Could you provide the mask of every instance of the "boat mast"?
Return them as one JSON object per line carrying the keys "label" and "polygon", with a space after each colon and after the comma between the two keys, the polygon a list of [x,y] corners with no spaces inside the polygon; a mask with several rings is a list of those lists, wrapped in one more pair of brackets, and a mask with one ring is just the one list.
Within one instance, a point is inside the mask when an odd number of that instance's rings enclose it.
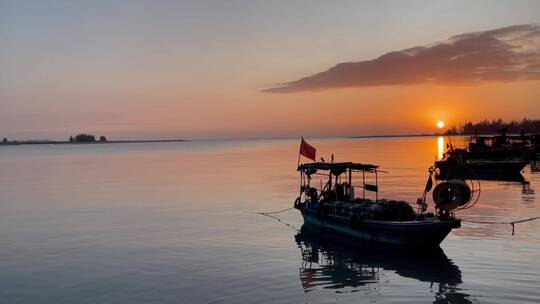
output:
{"label": "boat mast", "polygon": [[362,179],[363,183],[362,187],[363,191],[363,200],[365,200],[365,170],[362,170]]}
{"label": "boat mast", "polygon": [[378,172],[376,168],[375,171],[375,177],[376,193],[376,203],[378,200],[378,176],[377,172]]}

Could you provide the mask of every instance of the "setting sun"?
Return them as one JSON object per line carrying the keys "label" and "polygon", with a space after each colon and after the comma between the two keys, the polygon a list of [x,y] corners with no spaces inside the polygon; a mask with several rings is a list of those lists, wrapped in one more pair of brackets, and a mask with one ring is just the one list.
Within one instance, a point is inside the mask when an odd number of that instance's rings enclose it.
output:
{"label": "setting sun", "polygon": [[443,121],[438,121],[437,123],[437,127],[440,129],[444,128],[445,125]]}

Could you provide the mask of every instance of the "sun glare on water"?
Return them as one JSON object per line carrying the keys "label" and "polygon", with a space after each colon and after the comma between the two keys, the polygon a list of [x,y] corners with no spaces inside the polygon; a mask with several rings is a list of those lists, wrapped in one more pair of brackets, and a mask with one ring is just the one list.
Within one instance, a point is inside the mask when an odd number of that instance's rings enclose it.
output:
{"label": "sun glare on water", "polygon": [[443,121],[438,121],[437,124],[437,128],[441,129],[444,128],[445,124]]}

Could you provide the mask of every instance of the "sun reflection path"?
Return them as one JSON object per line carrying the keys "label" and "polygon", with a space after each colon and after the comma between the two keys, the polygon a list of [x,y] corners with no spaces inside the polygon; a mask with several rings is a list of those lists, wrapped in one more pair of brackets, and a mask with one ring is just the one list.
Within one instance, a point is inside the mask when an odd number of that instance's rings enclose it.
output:
{"label": "sun reflection path", "polygon": [[438,136],[437,141],[437,160],[441,160],[443,157],[445,150],[444,151],[445,145],[445,141],[443,136]]}

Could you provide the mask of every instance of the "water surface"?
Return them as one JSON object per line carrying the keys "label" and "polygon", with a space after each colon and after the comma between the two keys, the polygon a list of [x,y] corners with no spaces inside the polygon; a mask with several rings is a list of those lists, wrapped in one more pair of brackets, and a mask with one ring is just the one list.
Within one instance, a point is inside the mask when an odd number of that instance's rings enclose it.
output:
{"label": "water surface", "polygon": [[[353,248],[334,238],[301,231],[302,217],[294,210],[276,215],[281,221],[255,213],[289,208],[297,195],[299,178],[295,171],[299,140],[252,140],[248,141],[224,141],[90,145],[45,145],[0,147],[0,297],[2,303],[331,303],[369,302],[390,303],[535,303],[539,302],[540,238],[538,221],[516,225],[516,235],[512,237],[510,226],[464,223],[462,228],[452,232],[435,254],[418,255],[361,244]],[[334,154],[337,161],[356,161],[379,164],[386,172],[379,179],[382,197],[414,201],[420,195],[427,177],[427,169],[440,154],[447,140],[435,137],[414,138],[309,140],[327,160]],[[531,174],[528,167],[524,173],[526,182],[482,181],[482,196],[476,207],[457,214],[462,218],[487,221],[507,221],[539,215],[535,193],[540,185],[540,174]]]}

